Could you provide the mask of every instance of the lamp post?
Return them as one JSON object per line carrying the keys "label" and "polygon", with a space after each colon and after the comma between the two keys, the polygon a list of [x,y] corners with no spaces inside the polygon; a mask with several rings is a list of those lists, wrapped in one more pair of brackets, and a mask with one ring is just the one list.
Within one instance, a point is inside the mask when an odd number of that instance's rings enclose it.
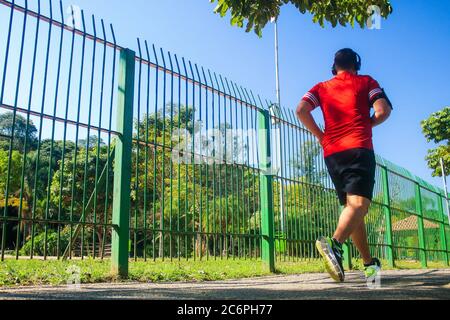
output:
{"label": "lamp post", "polygon": [[276,91],[277,103],[280,108],[281,106],[280,85],[279,76],[279,58],[278,39],[278,24],[276,19],[273,19],[274,21],[275,44],[275,62],[276,82]]}
{"label": "lamp post", "polygon": [[276,87],[276,93],[277,103],[270,106],[269,110],[272,116],[272,125],[278,129],[278,145],[277,149],[278,153],[277,161],[279,165],[279,169],[278,171],[280,178],[279,188],[280,214],[280,231],[284,234],[285,204],[284,184],[283,180],[284,176],[283,164],[282,139],[281,133],[282,125],[280,121],[282,117],[281,106],[280,83],[279,76],[279,60],[278,37],[278,24],[276,18],[272,18],[272,23],[274,23],[275,43],[275,65]]}
{"label": "lamp post", "polygon": [[443,158],[440,158],[440,162],[442,173],[444,187],[445,197],[446,206],[448,219],[449,219],[449,225],[450,223],[450,208],[448,200],[448,191],[447,187],[446,174],[445,169],[444,162]]}

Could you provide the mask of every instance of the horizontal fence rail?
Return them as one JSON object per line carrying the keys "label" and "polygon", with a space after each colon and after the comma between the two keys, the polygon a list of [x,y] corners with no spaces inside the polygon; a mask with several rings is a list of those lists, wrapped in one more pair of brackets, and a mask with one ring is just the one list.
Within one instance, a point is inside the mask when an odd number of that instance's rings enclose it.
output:
{"label": "horizontal fence rail", "polygon": [[[321,146],[299,122],[293,112],[270,103],[223,76],[138,39],[133,51],[117,44],[113,27],[70,6],[66,8],[58,1],[0,1],[0,68],[0,220],[1,258],[111,258],[114,271],[126,277],[128,260],[193,260],[240,259],[263,260],[273,272],[279,262],[319,259],[313,245],[319,236],[333,234],[341,209],[325,165]],[[425,267],[432,263],[448,264],[450,249],[450,225],[444,210],[448,194],[378,156],[374,200],[367,217],[367,230],[372,253],[393,265],[400,261],[418,261]],[[351,267],[351,259],[360,257],[350,241],[346,246],[346,264]]]}

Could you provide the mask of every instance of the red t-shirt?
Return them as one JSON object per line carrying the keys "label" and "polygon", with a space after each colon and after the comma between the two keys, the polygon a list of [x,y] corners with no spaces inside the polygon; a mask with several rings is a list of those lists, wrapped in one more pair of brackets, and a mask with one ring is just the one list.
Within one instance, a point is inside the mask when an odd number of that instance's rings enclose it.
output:
{"label": "red t-shirt", "polygon": [[325,126],[325,135],[322,143],[325,157],[329,156],[336,153],[355,148],[365,148],[373,151],[372,130],[370,110],[373,103],[383,92],[377,81],[369,76],[361,75],[355,75],[349,72],[343,72],[332,79],[318,84],[305,94],[302,100],[306,101],[316,108],[320,106],[324,116]]}

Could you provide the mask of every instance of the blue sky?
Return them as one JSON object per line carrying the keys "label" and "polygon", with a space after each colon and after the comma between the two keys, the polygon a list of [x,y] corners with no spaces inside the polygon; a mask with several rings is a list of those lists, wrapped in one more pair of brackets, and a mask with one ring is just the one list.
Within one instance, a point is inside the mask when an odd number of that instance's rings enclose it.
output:
{"label": "blue sky", "polygon": [[[300,15],[293,6],[284,6],[279,20],[280,38],[280,56],[282,103],[286,108],[294,108],[304,93],[316,83],[331,78],[330,69],[334,52],[342,47],[350,47],[359,52],[363,60],[362,74],[371,74],[387,91],[396,109],[389,122],[375,131],[375,144],[377,153],[437,185],[441,185],[440,179],[433,179],[424,159],[431,145],[427,144],[421,132],[420,121],[449,104],[450,98],[449,82],[450,66],[450,1],[434,0],[393,0],[394,14],[387,20],[383,20],[381,30],[365,30],[339,27],[334,29],[329,26],[323,28],[313,23],[310,15]],[[73,0],[73,2],[65,1],[65,5],[74,4],[114,25],[118,42],[137,51],[136,40],[138,36],[181,56],[188,58],[229,78],[268,99],[275,99],[273,29],[272,24],[266,27],[262,38],[229,25],[229,19],[223,19],[212,13],[214,6],[207,0],[186,1],[182,0],[128,0]],[[319,112],[316,118],[321,119]]]}
{"label": "blue sky", "polygon": [[[438,0],[393,0],[394,14],[387,20],[382,20],[382,30],[365,30],[339,27],[334,29],[329,26],[323,28],[312,23],[311,16],[299,14],[293,6],[284,6],[279,20],[280,38],[280,56],[282,103],[286,108],[294,108],[305,91],[318,82],[330,78],[331,60],[334,52],[343,47],[351,47],[360,53],[363,59],[362,73],[373,75],[387,91],[395,106],[395,111],[389,122],[375,131],[376,152],[437,185],[442,182],[438,179],[433,179],[424,159],[431,145],[427,144],[421,132],[420,121],[450,103],[449,77],[450,71],[450,2]],[[212,13],[214,6],[206,0],[189,1],[179,0],[134,0],[130,1],[108,0],[79,0],[74,3],[114,24],[119,42],[135,48],[135,37],[140,37],[165,49],[191,59],[206,67],[213,69],[269,99],[275,98],[273,43],[273,25],[266,26],[262,39],[251,33],[229,26],[229,19],[223,19]]]}

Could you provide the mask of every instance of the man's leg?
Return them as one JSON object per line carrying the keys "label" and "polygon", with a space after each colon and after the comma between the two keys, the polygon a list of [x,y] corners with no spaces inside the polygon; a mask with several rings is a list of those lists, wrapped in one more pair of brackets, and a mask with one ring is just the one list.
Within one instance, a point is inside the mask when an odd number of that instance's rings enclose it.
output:
{"label": "man's leg", "polygon": [[365,222],[363,222],[355,229],[351,235],[354,244],[360,253],[364,264],[369,264],[372,262],[372,258],[369,247],[368,242]]}
{"label": "man's leg", "polygon": [[[349,194],[347,196],[347,204],[341,215],[338,226],[333,238],[322,237],[316,242],[316,246],[319,252],[325,261],[325,266],[328,272],[333,279],[339,282],[343,282],[345,279],[344,269],[342,263],[342,244],[354,233],[356,240],[361,247],[363,252],[366,250],[368,251],[367,239],[365,230],[364,219],[370,205],[370,200],[363,197]],[[365,241],[364,243],[363,237],[365,237]]]}
{"label": "man's leg", "polygon": [[[368,211],[370,204],[370,200],[360,196],[349,194],[347,196],[347,205],[344,209],[340,217],[339,223],[336,231],[333,237],[336,240],[341,243],[343,243],[356,231],[358,236],[362,237],[358,232],[357,228],[361,229],[361,225],[365,226],[364,225],[364,219]],[[367,243],[367,236],[366,241]]]}

